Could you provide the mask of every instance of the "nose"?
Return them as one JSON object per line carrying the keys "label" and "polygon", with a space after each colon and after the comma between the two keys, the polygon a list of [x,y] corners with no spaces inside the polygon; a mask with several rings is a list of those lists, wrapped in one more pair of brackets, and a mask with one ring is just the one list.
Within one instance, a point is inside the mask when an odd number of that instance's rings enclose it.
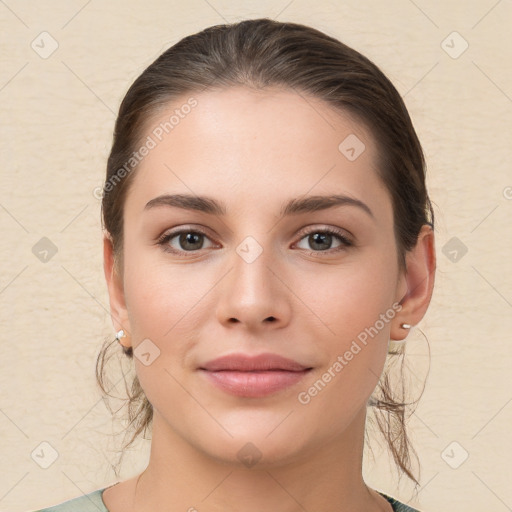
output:
{"label": "nose", "polygon": [[237,325],[255,333],[259,330],[278,329],[285,327],[290,321],[292,306],[291,300],[293,295],[286,283],[286,279],[282,267],[269,250],[263,250],[253,261],[235,252],[231,261],[230,270],[218,287],[219,296],[217,304],[217,320],[227,328],[232,328]]}

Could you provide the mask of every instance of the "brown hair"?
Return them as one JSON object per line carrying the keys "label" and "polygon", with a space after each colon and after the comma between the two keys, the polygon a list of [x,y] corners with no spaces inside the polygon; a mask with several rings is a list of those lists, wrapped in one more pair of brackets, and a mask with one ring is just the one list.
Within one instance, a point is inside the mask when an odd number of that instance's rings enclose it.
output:
{"label": "brown hair", "polygon": [[[209,27],[198,33],[184,38],[160,55],[132,84],[121,103],[115,126],[113,145],[108,160],[102,204],[102,221],[113,247],[116,272],[122,277],[123,209],[126,195],[135,174],[136,162],[134,152],[145,136],[149,120],[164,107],[179,97],[213,87],[226,88],[236,84],[260,89],[271,86],[279,86],[320,99],[339,111],[351,114],[369,129],[377,145],[379,174],[392,199],[396,243],[400,267],[404,268],[406,252],[415,246],[419,232],[424,224],[433,225],[433,212],[425,184],[425,162],[421,146],[402,98],[390,81],[369,59],[332,37],[310,27],[294,23],[283,23],[265,18]],[[419,482],[411,472],[410,449],[417,456],[408,439],[405,423],[407,408],[420,399],[410,403],[404,402],[404,386],[391,386],[386,370],[369,404],[382,414],[376,420],[398,468],[419,486]],[[152,422],[153,411],[135,375],[127,394],[128,415],[133,435],[125,448],[131,445],[140,433],[147,430]],[[112,345],[117,348],[116,340],[104,342],[96,362],[97,383],[105,394],[112,396],[106,388],[106,354]],[[132,348],[127,348],[124,353],[132,359]],[[404,355],[403,349],[392,354]]]}

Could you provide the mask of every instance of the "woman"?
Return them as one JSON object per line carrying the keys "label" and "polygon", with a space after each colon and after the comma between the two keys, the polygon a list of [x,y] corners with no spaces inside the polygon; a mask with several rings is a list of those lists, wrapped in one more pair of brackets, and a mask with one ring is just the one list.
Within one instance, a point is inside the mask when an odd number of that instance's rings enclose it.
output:
{"label": "woman", "polygon": [[421,321],[431,300],[435,268],[433,215],[425,184],[424,160],[421,147],[400,95],[378,68],[361,54],[315,29],[301,25],[262,19],[212,27],[179,41],[148,67],[128,90],[119,110],[103,194],[104,266],[116,339],[101,350],[96,370],[103,386],[105,352],[117,339],[137,370],[130,401],[135,436],[152,425],[150,461],[141,474],[45,511],[203,511],[414,511],[408,506],[366,485],[361,474],[367,407],[389,411],[400,436],[387,429],[391,452],[400,470],[418,484],[409,466],[409,446],[403,422],[403,403],[392,401],[393,390],[386,388],[382,401],[371,395],[380,381],[392,341],[405,341],[411,327]]}

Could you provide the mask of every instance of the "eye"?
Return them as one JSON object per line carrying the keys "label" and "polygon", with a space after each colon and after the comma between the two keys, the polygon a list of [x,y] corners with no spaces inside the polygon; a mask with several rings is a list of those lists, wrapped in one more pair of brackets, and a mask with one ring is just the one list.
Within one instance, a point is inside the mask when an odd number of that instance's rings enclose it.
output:
{"label": "eye", "polygon": [[[214,244],[205,247],[205,240],[210,241],[206,233],[199,229],[183,228],[182,229],[165,234],[160,237],[157,242],[162,247],[165,252],[181,255],[214,246]],[[323,251],[329,254],[343,250],[353,245],[353,244],[345,235],[344,231],[333,228],[316,228],[304,233],[299,243],[305,240],[313,250],[296,245],[301,249],[305,249],[307,253],[317,255]],[[337,241],[338,245],[333,248],[332,244]]]}
{"label": "eye", "polygon": [[171,233],[167,233],[160,237],[157,243],[162,246],[163,250],[167,252],[174,253],[192,252],[203,249],[205,248],[204,243],[205,239],[209,240],[206,234],[200,230],[194,229],[182,229]]}
{"label": "eye", "polygon": [[[320,229],[316,228],[307,232],[300,241],[306,240],[306,241],[313,250],[313,251],[303,247],[309,254],[317,254],[320,252],[337,252],[353,245],[353,244],[345,235],[343,231],[332,228],[326,228]],[[338,241],[338,246],[333,248],[332,245],[334,241]]]}

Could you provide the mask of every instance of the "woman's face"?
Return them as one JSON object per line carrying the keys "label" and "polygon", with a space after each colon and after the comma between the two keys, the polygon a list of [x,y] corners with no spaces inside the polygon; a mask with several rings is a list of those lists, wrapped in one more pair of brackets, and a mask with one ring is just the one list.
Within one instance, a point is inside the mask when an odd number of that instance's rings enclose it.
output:
{"label": "woman's face", "polygon": [[[375,142],[360,124],[316,99],[287,90],[269,89],[260,92],[244,87],[187,95],[153,118],[141,142],[147,146],[126,199],[124,215],[124,312],[119,313],[134,350],[136,370],[143,389],[154,410],[155,427],[218,459],[236,461],[247,442],[267,460],[287,460],[341,438],[361,416],[383,370],[392,324],[406,289],[405,277],[399,272],[391,198],[377,174]],[[231,391],[213,384],[215,374],[199,369],[215,358],[234,353],[253,355],[272,353],[294,360],[310,370],[296,375],[287,386],[265,393],[256,385]],[[328,208],[308,199],[337,195],[342,199]],[[189,199],[158,200],[154,198],[180,194]],[[239,378],[265,378],[244,373]]]}

